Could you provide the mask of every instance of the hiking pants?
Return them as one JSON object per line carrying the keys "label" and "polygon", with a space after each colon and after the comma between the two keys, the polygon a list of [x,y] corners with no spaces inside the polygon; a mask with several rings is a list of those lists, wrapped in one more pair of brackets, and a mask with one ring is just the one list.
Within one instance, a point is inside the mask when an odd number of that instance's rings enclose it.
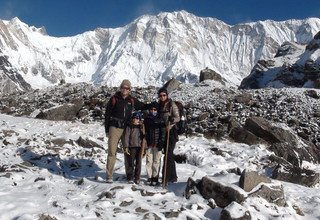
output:
{"label": "hiking pants", "polygon": [[138,181],[140,180],[141,168],[142,157],[141,156],[141,147],[129,147],[129,149],[130,155],[127,155],[127,166],[128,164],[127,171],[127,179],[128,181],[133,180]]}
{"label": "hiking pants", "polygon": [[162,152],[157,149],[157,147],[149,147],[146,151],[146,165],[147,177],[150,178],[158,178],[159,176],[160,165],[161,163]]}
{"label": "hiking pants", "polygon": [[[166,146],[165,149],[165,155],[163,164],[162,175],[163,181],[164,179],[164,172],[166,168],[166,182],[176,182],[177,180],[176,166],[174,156],[174,151],[176,143],[176,136],[174,135],[170,132],[170,136],[168,148],[168,152],[166,152]],[[167,164],[165,164],[165,161],[167,161]],[[164,166],[167,165],[166,167]]]}
{"label": "hiking pants", "polygon": [[106,167],[107,179],[112,179],[113,177],[113,173],[116,160],[116,155],[118,144],[121,138],[122,143],[123,141],[123,137],[124,129],[113,127],[115,126],[110,126],[109,130],[108,145],[108,150],[107,163]]}

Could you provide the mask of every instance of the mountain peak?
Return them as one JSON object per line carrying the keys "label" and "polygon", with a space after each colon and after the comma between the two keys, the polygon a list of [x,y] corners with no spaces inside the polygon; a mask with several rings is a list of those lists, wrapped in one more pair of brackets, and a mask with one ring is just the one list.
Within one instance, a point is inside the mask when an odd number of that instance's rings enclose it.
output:
{"label": "mountain peak", "polygon": [[8,56],[11,64],[16,67],[19,74],[34,88],[41,88],[59,83],[62,78],[67,82],[89,82],[111,86],[117,86],[125,78],[129,79],[134,86],[160,85],[175,76],[177,80],[191,83],[198,82],[200,71],[206,67],[213,69],[225,79],[227,85],[239,85],[243,78],[248,75],[259,59],[270,59],[275,56],[280,45],[287,41],[293,41],[299,43],[309,42],[320,28],[320,19],[305,20],[301,22],[278,22],[270,20],[230,26],[214,18],[203,18],[184,11],[164,12],[154,15],[143,15],[124,27],[112,29],[99,29],[72,37],[54,38],[42,35],[36,35],[36,32],[44,33],[45,29],[26,25],[17,18],[10,20],[11,25],[5,24],[2,28],[7,28],[0,37],[0,46],[4,54]]}

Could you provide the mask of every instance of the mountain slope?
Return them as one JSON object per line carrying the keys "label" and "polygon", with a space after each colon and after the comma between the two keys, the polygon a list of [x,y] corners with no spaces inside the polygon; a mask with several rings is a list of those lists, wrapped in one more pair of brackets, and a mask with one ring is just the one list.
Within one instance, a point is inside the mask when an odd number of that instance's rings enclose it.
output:
{"label": "mountain slope", "polygon": [[315,36],[313,40],[310,41],[308,45],[301,45],[291,42],[284,43],[279,49],[274,59],[266,60],[259,60],[249,75],[240,83],[240,88],[247,89],[255,89],[267,87],[281,88],[284,87],[293,87],[320,88],[320,31]]}
{"label": "mountain slope", "polygon": [[160,85],[165,81],[173,77],[185,82],[196,82],[201,69],[208,67],[219,73],[232,85],[238,85],[244,77],[248,75],[253,66],[258,60],[273,57],[280,45],[286,41],[294,41],[298,43],[307,43],[320,28],[320,19],[314,18],[303,20],[292,20],[277,22],[268,20],[231,26],[213,18],[204,18],[198,17],[185,11],[169,13],[161,13],[155,16],[144,15],[124,27],[113,29],[105,29],[99,28],[76,36],[56,38],[46,35],[44,28],[31,27],[16,18],[9,21],[0,21],[0,48],[21,76],[34,88],[41,88],[58,83],[62,78],[67,82],[91,82],[95,84],[104,84],[116,87],[123,78],[129,78],[136,85]]}

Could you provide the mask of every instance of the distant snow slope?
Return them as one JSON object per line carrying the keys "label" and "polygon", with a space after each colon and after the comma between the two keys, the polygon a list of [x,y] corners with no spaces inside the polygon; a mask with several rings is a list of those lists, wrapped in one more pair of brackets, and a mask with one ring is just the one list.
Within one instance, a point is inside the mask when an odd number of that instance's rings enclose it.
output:
{"label": "distant snow slope", "polygon": [[58,83],[62,79],[68,82],[78,82],[82,81],[117,86],[123,78],[128,78],[136,85],[160,85],[172,77],[187,82],[195,82],[201,70],[207,67],[219,73],[232,85],[239,85],[242,79],[249,74],[253,66],[258,60],[273,57],[281,44],[286,41],[291,41],[299,43],[308,43],[320,28],[320,18],[311,18],[304,20],[291,20],[280,22],[268,20],[235,25],[231,26],[214,18],[206,18],[198,17],[185,11],[170,13],[161,13],[155,16],[146,15],[121,28],[111,29],[98,28],[72,37],[56,37],[48,36],[43,28],[30,27],[16,18],[9,21],[0,20],[0,48],[14,68],[16,73],[20,74],[33,88],[41,88]]}

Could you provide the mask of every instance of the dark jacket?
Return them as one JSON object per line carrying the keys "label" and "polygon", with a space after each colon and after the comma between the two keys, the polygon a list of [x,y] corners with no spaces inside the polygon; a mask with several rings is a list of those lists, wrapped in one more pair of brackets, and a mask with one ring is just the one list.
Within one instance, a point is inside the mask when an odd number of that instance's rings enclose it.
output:
{"label": "dark jacket", "polygon": [[132,112],[135,110],[142,110],[144,107],[144,103],[141,102],[135,98],[130,95],[124,99],[121,94],[121,92],[116,92],[109,100],[106,106],[105,117],[105,130],[107,134],[109,130],[110,125],[119,128],[125,128],[129,122],[131,117]]}
{"label": "dark jacket", "polygon": [[165,126],[164,122],[160,117],[156,116],[149,115],[145,118],[144,122],[146,131],[146,136],[147,146],[150,147],[157,147],[160,151],[164,147],[165,139]]}
{"label": "dark jacket", "polygon": [[145,139],[144,137],[142,125],[138,125],[130,124],[126,127],[124,137],[124,142],[123,146],[124,148],[129,147],[140,147],[145,146]]}

